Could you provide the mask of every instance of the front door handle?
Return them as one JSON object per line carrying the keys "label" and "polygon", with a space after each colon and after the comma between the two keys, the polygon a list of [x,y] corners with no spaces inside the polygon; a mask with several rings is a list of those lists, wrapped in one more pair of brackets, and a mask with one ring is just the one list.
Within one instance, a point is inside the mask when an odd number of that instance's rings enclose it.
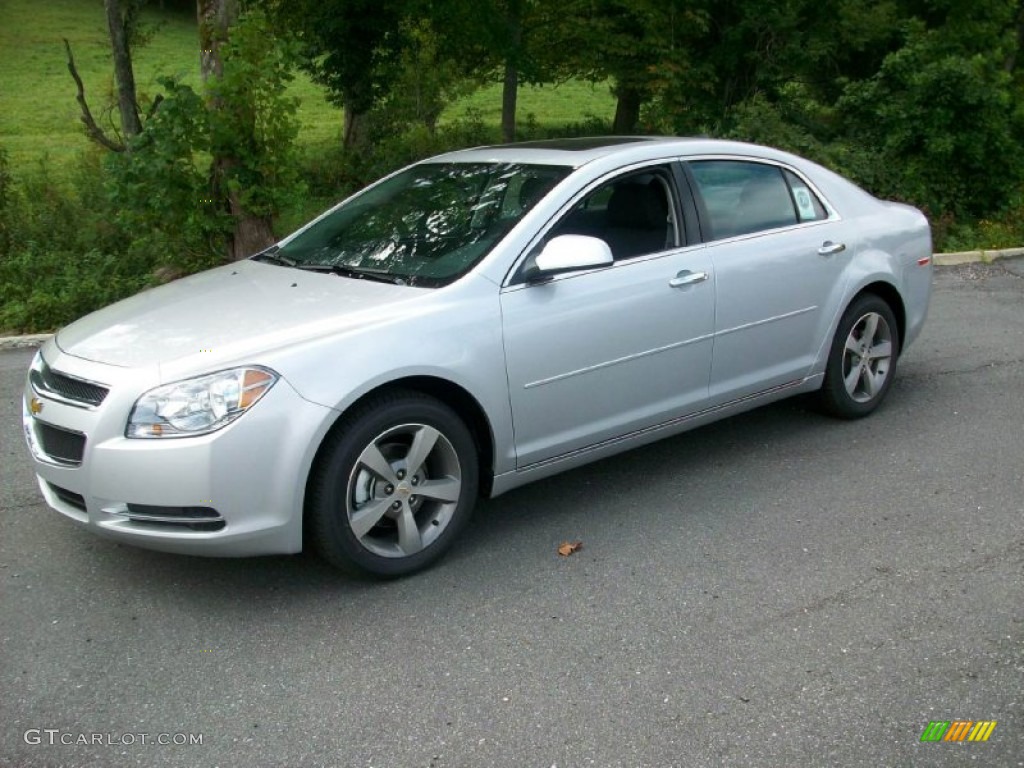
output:
{"label": "front door handle", "polygon": [[840,253],[846,250],[846,245],[843,243],[837,243],[830,241],[825,241],[817,251],[820,256],[828,256]]}
{"label": "front door handle", "polygon": [[698,283],[707,280],[710,275],[706,272],[695,272],[688,270],[678,272],[677,276],[669,281],[669,285],[674,288]]}

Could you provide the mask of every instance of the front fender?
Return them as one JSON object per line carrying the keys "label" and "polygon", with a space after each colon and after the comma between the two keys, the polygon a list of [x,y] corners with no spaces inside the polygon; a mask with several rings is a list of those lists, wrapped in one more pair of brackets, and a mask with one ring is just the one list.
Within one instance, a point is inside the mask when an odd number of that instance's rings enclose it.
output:
{"label": "front fender", "polygon": [[514,466],[514,445],[502,340],[498,288],[485,279],[471,277],[448,289],[439,290],[431,306],[421,307],[415,315],[401,316],[372,328],[372,332],[352,332],[315,339],[275,354],[269,364],[282,374],[303,398],[331,409],[333,415],[321,431],[321,439],[338,417],[369,392],[408,377],[429,377],[453,383],[469,394],[481,406],[491,429],[495,447],[495,472],[506,471]]}

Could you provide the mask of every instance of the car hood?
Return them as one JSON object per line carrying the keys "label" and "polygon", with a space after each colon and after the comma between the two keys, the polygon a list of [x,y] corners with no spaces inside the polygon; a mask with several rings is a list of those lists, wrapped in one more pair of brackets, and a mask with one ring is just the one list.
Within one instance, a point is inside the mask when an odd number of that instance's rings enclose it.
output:
{"label": "car hood", "polygon": [[141,293],[86,316],[57,332],[56,343],[65,353],[91,361],[123,367],[162,366],[173,362],[184,363],[195,357],[196,366],[204,368],[333,333],[345,332],[396,317],[396,305],[411,303],[430,290],[348,278],[250,261],[244,261],[200,273]]}

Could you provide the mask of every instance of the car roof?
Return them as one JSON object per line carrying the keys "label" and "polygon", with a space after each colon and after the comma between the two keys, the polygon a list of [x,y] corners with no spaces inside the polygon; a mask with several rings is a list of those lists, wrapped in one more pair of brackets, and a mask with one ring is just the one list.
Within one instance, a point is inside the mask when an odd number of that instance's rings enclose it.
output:
{"label": "car roof", "polygon": [[600,158],[615,156],[624,163],[639,162],[659,157],[718,154],[748,156],[787,161],[795,159],[790,155],[765,147],[738,142],[697,137],[686,138],[657,136],[604,136],[533,141],[484,146],[455,151],[431,158],[424,162],[500,162],[565,166],[577,168]]}

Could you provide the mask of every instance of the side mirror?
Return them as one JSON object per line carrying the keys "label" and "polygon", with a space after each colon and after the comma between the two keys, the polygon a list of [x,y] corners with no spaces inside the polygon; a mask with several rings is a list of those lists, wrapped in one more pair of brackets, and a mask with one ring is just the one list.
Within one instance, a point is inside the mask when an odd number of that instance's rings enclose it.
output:
{"label": "side mirror", "polygon": [[569,271],[607,266],[613,263],[613,256],[607,243],[599,238],[581,235],[560,235],[549,241],[542,250],[533,260],[534,264],[526,269],[524,276],[531,282],[543,281],[556,274]]}

